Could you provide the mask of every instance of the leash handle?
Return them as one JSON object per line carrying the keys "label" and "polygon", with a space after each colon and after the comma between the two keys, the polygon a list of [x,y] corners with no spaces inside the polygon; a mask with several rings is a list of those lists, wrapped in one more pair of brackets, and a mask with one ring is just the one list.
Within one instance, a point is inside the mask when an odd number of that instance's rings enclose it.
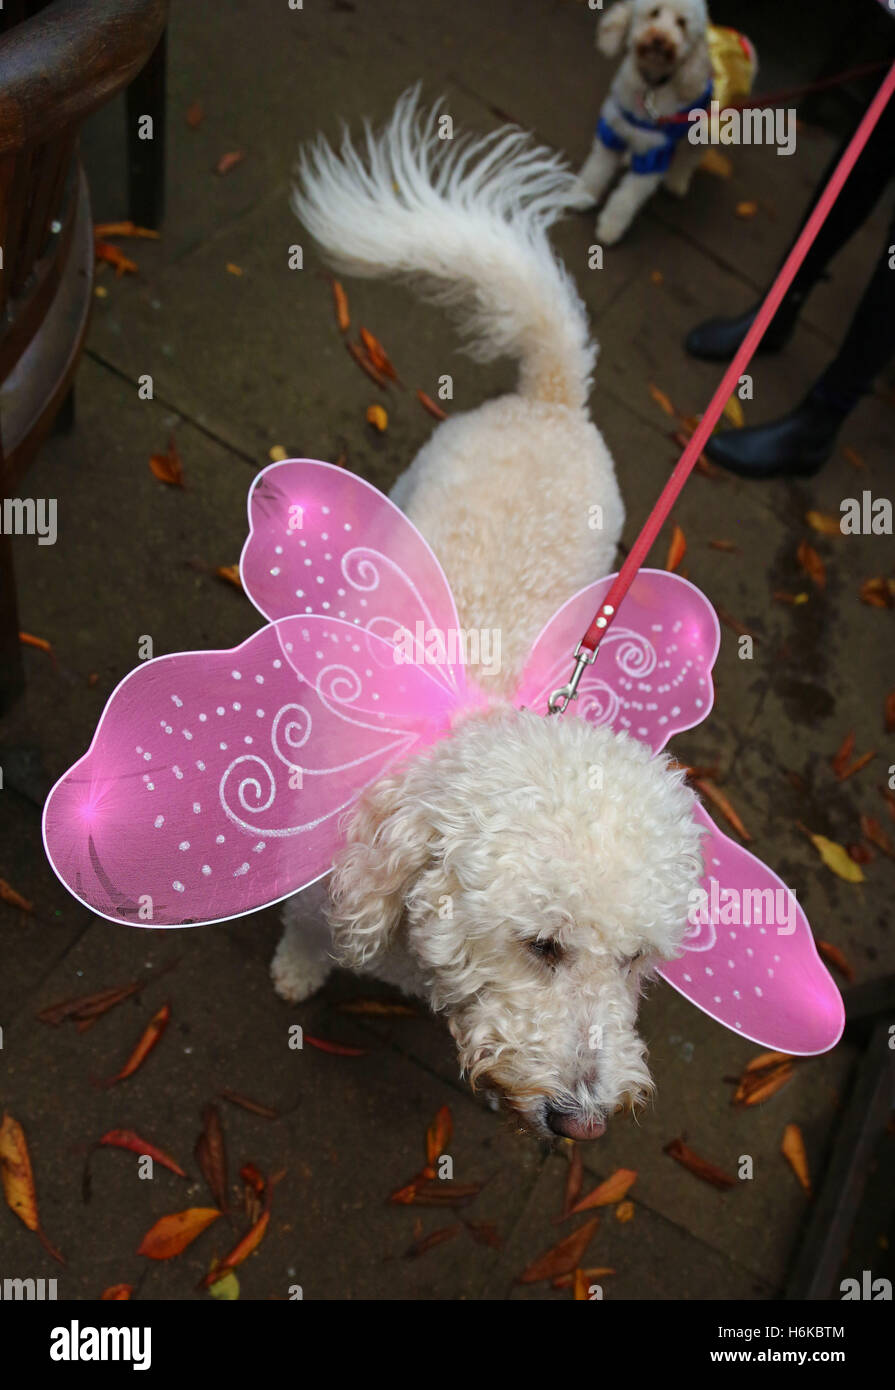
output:
{"label": "leash handle", "polygon": [[548,713],[562,713],[576,694],[585,667],[595,661],[600,644],[704,448],[745,368],[748,364],[863,149],[895,88],[895,66],[893,62],[781,269],[759,309],[753,322],[715,391],[704,414],[686,446],[625,560],[603,604],[595,616],[574,653],[575,666],[569,682],[551,695],[548,704]]}

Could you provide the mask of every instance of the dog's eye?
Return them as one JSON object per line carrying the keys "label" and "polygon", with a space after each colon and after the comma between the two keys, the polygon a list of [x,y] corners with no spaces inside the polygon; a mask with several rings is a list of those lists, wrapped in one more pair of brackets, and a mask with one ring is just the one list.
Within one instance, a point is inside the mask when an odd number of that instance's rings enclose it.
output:
{"label": "dog's eye", "polygon": [[539,959],[552,966],[556,966],[563,958],[564,950],[560,943],[553,938],[548,937],[529,940],[527,944],[528,950]]}
{"label": "dog's eye", "polygon": [[685,18],[679,16],[677,19],[677,23],[682,30],[682,31],[686,31],[687,26],[687,22]]}

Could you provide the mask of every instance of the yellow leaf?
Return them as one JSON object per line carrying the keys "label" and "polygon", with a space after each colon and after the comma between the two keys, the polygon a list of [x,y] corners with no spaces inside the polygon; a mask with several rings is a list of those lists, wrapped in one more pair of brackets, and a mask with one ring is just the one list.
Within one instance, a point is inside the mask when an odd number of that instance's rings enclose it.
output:
{"label": "yellow leaf", "polygon": [[829,535],[841,535],[840,518],[814,510],[809,510],[806,514],[806,522],[815,530],[822,534]]}
{"label": "yellow leaf", "polygon": [[275,445],[268,450],[268,455],[271,461],[277,462],[286,460],[288,456],[287,452],[283,446]]}
{"label": "yellow leaf", "polygon": [[626,1200],[618,1205],[615,1212],[615,1217],[618,1222],[622,1223],[626,1223],[634,1218],[635,1210],[633,1202]]}
{"label": "yellow leaf", "polygon": [[758,210],[758,204],[753,201],[742,201],[737,203],[735,210],[735,215],[742,220],[750,220],[755,216]]}
{"label": "yellow leaf", "polygon": [[733,168],[731,160],[711,146],[701,158],[698,167],[702,170],[721,178],[728,179],[732,176]]}
{"label": "yellow leaf", "polygon": [[37,1232],[39,1225],[36,1196],[29,1154],[22,1126],[10,1114],[5,1114],[0,1125],[0,1175],[7,1204],[30,1230]]}
{"label": "yellow leaf", "polygon": [[237,1276],[233,1270],[229,1270],[218,1280],[209,1286],[209,1292],[213,1298],[225,1301],[238,1300],[240,1295],[240,1286]]}
{"label": "yellow leaf", "polygon": [[819,834],[811,834],[810,838],[825,864],[838,876],[848,882],[857,883],[865,881],[865,877],[860,867],[849,855],[846,849],[839,844]]}
{"label": "yellow leaf", "polygon": [[744,414],[738,397],[734,394],[729,397],[723,409],[723,414],[735,428],[742,428],[744,424]]}
{"label": "yellow leaf", "polygon": [[388,426],[388,418],[386,410],[380,405],[375,404],[368,407],[366,413],[366,418],[367,422],[380,432],[384,432]]}

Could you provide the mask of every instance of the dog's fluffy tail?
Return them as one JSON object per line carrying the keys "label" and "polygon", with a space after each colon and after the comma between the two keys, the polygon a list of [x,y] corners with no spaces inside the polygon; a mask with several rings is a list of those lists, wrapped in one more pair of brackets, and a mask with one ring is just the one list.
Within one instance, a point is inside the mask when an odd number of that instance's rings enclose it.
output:
{"label": "dog's fluffy tail", "polygon": [[292,207],[339,273],[370,277],[392,275],[410,277],[421,283],[425,296],[453,310],[471,354],[480,362],[507,355],[521,361],[519,393],[531,398],[579,407],[586,401],[596,354],[583,304],[569,276],[553,254],[545,232],[568,206],[575,179],[560,157],[513,127],[504,127],[484,137],[439,138],[439,110],[420,114],[418,87],[402,95],[387,126],[375,135],[367,122],[360,151],[345,132],[338,154],[322,137],[300,153]]}

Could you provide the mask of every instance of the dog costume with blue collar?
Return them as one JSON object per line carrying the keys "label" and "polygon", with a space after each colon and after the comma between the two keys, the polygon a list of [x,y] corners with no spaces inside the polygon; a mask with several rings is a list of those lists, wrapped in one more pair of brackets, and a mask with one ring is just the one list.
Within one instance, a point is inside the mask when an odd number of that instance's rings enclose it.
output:
{"label": "dog costume with blue collar", "polygon": [[[668,171],[677,146],[690,130],[690,120],[661,118],[657,119],[640,116],[618,105],[618,110],[625,121],[638,129],[655,133],[662,136],[662,143],[642,152],[631,153],[630,168],[633,173],[644,175],[663,174]],[[628,148],[628,143],[609,123],[601,113],[596,129],[596,138],[607,148],[616,152],[625,152]],[[713,96],[713,82],[710,81],[701,97],[693,104],[683,108],[675,114],[680,117],[688,115],[690,111],[708,110]]]}

